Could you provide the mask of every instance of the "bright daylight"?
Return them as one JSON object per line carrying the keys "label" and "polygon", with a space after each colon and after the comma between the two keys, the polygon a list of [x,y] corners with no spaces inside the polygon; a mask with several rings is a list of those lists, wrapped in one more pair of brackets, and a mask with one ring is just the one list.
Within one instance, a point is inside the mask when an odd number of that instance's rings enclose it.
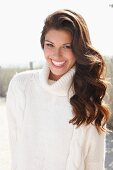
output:
{"label": "bright daylight", "polygon": [[[110,113],[113,113],[113,0],[84,0],[45,0],[40,1],[34,0],[21,0],[17,1],[13,0],[5,0],[0,2],[0,170],[41,170],[45,167],[50,170],[63,170],[63,166],[67,168],[65,170],[89,170],[89,165],[91,170],[102,170],[102,162],[106,170],[113,170],[113,115]],[[90,36],[91,44],[89,42],[88,38],[84,39],[86,32],[78,27],[83,24],[81,18],[75,19],[75,23],[80,22],[77,26],[73,28],[67,24],[65,29],[60,25],[58,30],[51,29],[43,35],[44,23],[47,16],[61,9],[67,9],[76,12],[82,16],[86,22]],[[87,142],[82,146],[87,158],[95,156],[88,160],[80,158],[80,145],[75,135],[75,142],[72,137],[72,123],[68,124],[67,122],[71,116],[70,105],[73,109],[73,115],[75,110],[76,123],[82,124],[75,133],[79,134],[79,141],[83,141],[80,129],[89,120],[91,124],[95,122],[96,132],[84,129],[83,133],[87,130],[87,135],[91,133],[86,140],[86,135],[83,139]],[[70,102],[65,99],[66,90],[70,82],[64,82],[65,86],[57,87],[63,80],[71,81],[70,76],[74,77],[75,89],[75,93],[73,98]],[[39,80],[43,80],[42,84],[38,83],[38,76],[34,86],[30,86],[31,83],[28,79],[32,81],[30,77],[27,79],[26,71],[29,76],[31,71],[35,74],[38,71],[42,73],[44,68],[44,73]],[[20,117],[21,111],[25,105],[28,111],[27,123],[23,125]],[[106,126],[111,131],[106,134],[104,140],[98,135],[98,131]],[[72,168],[71,156],[74,155],[81,164],[76,166]],[[17,127],[18,131],[14,138],[14,145],[12,145],[10,139]],[[88,142],[94,147],[87,151],[92,152],[88,155],[85,147]],[[106,74],[103,79],[104,67],[101,61],[104,61],[106,66]],[[15,85],[18,78],[23,83],[20,88],[20,84]],[[12,87],[9,88],[9,84],[16,74]],[[20,146],[16,140],[23,141],[24,145]],[[60,21],[53,22],[51,18],[51,23],[59,25]],[[22,138],[21,133],[26,134],[27,138]],[[18,129],[17,123],[24,128]],[[91,159],[96,161],[93,167]],[[15,124],[10,127],[10,120]],[[15,86],[13,90],[12,95],[10,89]],[[73,18],[74,14],[67,13]],[[90,69],[88,68],[92,61],[92,65]],[[12,130],[10,135],[10,128],[16,128]],[[68,159],[65,155],[69,152]],[[30,85],[27,92],[27,84]],[[90,114],[88,119],[87,110]],[[44,67],[47,61],[47,68]],[[15,92],[15,98],[12,97]],[[85,164],[86,168],[81,166]],[[101,124],[105,121],[105,125]],[[71,146],[72,150],[68,150]],[[77,149],[74,154],[75,147]],[[65,22],[70,22],[69,19]],[[26,94],[23,93],[26,89]],[[22,91],[18,93],[21,88]],[[6,105],[6,100],[7,102],[8,108]],[[91,141],[91,134],[93,136]],[[96,149],[96,142],[98,143]],[[105,79],[109,82],[106,83]],[[76,34],[76,30],[79,30]],[[79,42],[77,38],[79,36]],[[79,153],[77,156],[77,150]],[[27,160],[27,166],[25,162]],[[26,77],[23,76],[25,73]],[[20,150],[15,148],[20,148]],[[97,157],[98,161],[96,162]]]}

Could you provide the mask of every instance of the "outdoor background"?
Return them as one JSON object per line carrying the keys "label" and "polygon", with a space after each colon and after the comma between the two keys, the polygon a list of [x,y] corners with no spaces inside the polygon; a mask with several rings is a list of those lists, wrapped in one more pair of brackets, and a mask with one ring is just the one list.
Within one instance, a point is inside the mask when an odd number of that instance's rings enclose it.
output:
{"label": "outdoor background", "polygon": [[[107,78],[110,83],[108,86],[107,93],[105,97],[105,100],[109,106],[112,114],[113,111],[113,0],[65,0],[28,0],[4,0],[0,2],[0,170],[11,170],[10,167],[11,163],[9,142],[8,135],[8,128],[6,110],[5,102],[7,93],[8,86],[11,79],[16,72],[20,72],[25,70],[34,69],[41,69],[45,60],[40,44],[40,39],[41,31],[43,27],[44,21],[47,15],[59,9],[66,8],[70,9],[81,14],[84,18],[88,26],[93,46],[102,54],[105,60],[107,67]],[[106,160],[105,162],[106,170],[113,170],[113,133],[109,133],[106,138]],[[111,116],[110,120],[107,126],[113,131],[113,116]]]}

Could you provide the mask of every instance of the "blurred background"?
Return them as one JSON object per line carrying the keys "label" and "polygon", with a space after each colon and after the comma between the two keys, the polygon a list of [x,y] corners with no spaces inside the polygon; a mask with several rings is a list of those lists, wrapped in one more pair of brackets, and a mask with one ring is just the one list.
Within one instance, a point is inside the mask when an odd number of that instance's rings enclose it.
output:
{"label": "blurred background", "polygon": [[[73,10],[81,14],[84,18],[88,26],[93,46],[102,54],[105,60],[107,67],[107,77],[111,83],[108,87],[106,97],[105,95],[105,100],[109,106],[112,113],[113,111],[113,0],[92,0],[94,1],[86,0],[50,0],[41,0],[40,2],[36,0],[17,0],[19,1],[11,0],[4,0],[0,2],[0,170],[10,170],[10,153],[8,135],[8,131],[6,111],[5,103],[8,86],[11,79],[15,73],[20,72],[25,70],[36,69],[41,69],[45,60],[40,44],[40,37],[44,22],[47,15],[59,9],[66,8]],[[111,133],[106,137],[107,142],[106,161],[106,170],[113,170],[113,134]],[[110,120],[107,126],[113,131],[113,116],[111,116]]]}

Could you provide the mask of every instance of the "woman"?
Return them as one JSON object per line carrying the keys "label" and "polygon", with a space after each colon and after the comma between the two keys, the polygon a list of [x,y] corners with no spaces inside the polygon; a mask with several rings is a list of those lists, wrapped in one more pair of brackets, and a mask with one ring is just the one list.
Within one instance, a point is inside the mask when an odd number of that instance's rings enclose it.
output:
{"label": "woman", "polygon": [[41,44],[46,61],[42,70],[28,71],[15,75],[10,83],[7,96],[7,109],[10,141],[11,145],[12,165],[12,170],[104,170],[105,148],[105,124],[107,123],[109,116],[109,111],[103,103],[103,98],[105,95],[106,90],[105,75],[104,77],[105,64],[101,54],[92,46],[87,26],[82,16],[70,10],[64,9],[55,12],[48,16],[45,21],[41,36]]}

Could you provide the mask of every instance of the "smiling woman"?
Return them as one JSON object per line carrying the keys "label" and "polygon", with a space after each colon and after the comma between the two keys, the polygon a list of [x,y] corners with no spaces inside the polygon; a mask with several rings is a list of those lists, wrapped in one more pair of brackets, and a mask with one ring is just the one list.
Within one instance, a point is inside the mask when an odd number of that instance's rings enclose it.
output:
{"label": "smiling woman", "polygon": [[15,170],[80,170],[104,170],[105,146],[105,137],[106,131],[105,126],[109,118],[109,111],[106,105],[102,102],[106,92],[105,72],[105,63],[102,56],[93,46],[91,42],[87,25],[82,16],[76,12],[66,9],[62,9],[50,14],[45,21],[40,40],[46,61],[41,71],[36,70],[23,72],[15,75],[11,81],[8,89],[7,98],[7,110],[12,159],[12,169]]}
{"label": "smiling woman", "polygon": [[72,50],[72,36],[70,32],[65,30],[62,30],[52,29],[46,34],[45,38],[44,47],[44,54],[47,61],[49,65],[49,67],[51,71],[49,77],[49,78],[53,80],[57,80],[63,75],[71,69],[75,63],[76,59],[74,54]]}

